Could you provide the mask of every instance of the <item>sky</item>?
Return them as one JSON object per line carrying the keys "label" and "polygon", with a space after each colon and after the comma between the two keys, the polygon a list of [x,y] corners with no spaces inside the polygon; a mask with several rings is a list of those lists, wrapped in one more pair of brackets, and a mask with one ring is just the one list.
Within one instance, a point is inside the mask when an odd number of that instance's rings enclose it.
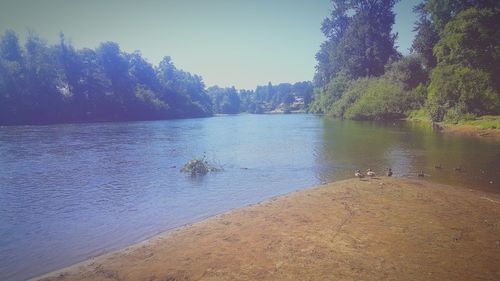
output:
{"label": "sky", "polygon": [[[2,34],[8,29],[15,30],[23,44],[29,29],[52,44],[57,43],[60,31],[77,48],[96,48],[101,42],[110,41],[117,42],[125,53],[138,50],[150,63],[157,65],[164,56],[170,56],[177,68],[202,76],[206,85],[233,86],[242,89],[253,89],[258,85],[287,82],[292,83],[312,79],[316,62],[314,57],[325,38],[320,30],[322,20],[329,15],[331,8],[330,0],[146,0],[140,1],[124,0],[0,0],[0,30]],[[396,20],[393,31],[399,34],[397,43],[400,53],[407,54],[414,36],[413,25],[416,19],[411,8],[421,0],[402,0],[395,6]]]}

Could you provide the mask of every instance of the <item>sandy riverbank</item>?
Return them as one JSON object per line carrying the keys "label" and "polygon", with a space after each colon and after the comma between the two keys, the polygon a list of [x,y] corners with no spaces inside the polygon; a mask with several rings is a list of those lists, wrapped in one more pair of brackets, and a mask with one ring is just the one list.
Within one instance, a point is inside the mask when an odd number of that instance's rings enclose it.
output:
{"label": "sandy riverbank", "polygon": [[455,125],[445,124],[447,125],[442,125],[442,129],[445,133],[453,135],[464,135],[478,137],[482,137],[491,138],[496,140],[500,140],[500,129],[482,129],[476,126],[470,125]]}
{"label": "sandy riverbank", "polygon": [[289,280],[500,280],[500,196],[466,189],[434,184],[424,181],[412,181],[388,178],[360,181],[356,179],[338,182],[289,194],[224,214],[159,235],[152,239],[117,252],[108,254],[47,275],[44,280]]}
{"label": "sandy riverbank", "polygon": [[[402,119],[411,122],[416,122],[426,124],[430,127],[432,127],[441,132],[451,135],[468,136],[477,137],[496,140],[500,140],[500,129],[496,123],[494,123],[499,121],[492,121],[488,124],[489,120],[493,120],[500,119],[498,116],[485,116],[480,119],[476,121],[470,121],[472,124],[451,124],[442,122],[432,123],[430,119],[421,119],[417,117]],[[477,124],[473,126],[474,122],[477,122]],[[496,128],[492,127],[495,125],[496,125]],[[488,126],[492,126],[489,129]]]}

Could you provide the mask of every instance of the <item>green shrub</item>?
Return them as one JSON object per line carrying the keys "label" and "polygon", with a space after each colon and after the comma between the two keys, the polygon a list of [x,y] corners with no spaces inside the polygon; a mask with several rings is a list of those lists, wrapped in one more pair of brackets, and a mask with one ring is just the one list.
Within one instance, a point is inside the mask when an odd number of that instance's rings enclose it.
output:
{"label": "green shrub", "polygon": [[428,88],[428,97],[426,107],[433,121],[441,121],[445,119],[450,120],[456,120],[468,113],[478,115],[482,115],[490,113],[495,113],[499,111],[500,101],[498,96],[491,86],[490,78],[486,72],[457,65],[440,65],[433,70],[431,77],[431,82]]}
{"label": "green shrub", "polygon": [[349,86],[351,82],[346,74],[340,73],[323,87],[315,90],[315,97],[314,101],[311,105],[309,111],[313,113],[329,113],[334,103],[342,97]]}
{"label": "green shrub", "polygon": [[404,57],[386,66],[386,71],[384,77],[396,82],[403,83],[404,89],[408,91],[414,89],[418,86],[426,83],[428,79],[428,75],[427,70],[424,69],[422,59],[417,56],[410,56]]}
{"label": "green shrub", "polygon": [[400,83],[384,78],[371,78],[368,82],[364,91],[361,95],[345,113],[345,117],[351,119],[365,120],[392,119],[404,117],[406,112],[410,109],[411,92],[404,90],[404,85]]}
{"label": "green shrub", "polygon": [[341,96],[339,100],[334,103],[329,110],[328,114],[335,117],[346,118],[350,118],[345,115],[346,111],[365,93],[369,86],[371,81],[375,80],[375,78],[360,78],[350,83],[349,87],[346,89],[345,93]]}
{"label": "green shrub", "polygon": [[408,112],[408,119],[418,121],[424,121],[429,122],[431,121],[430,116],[426,110],[422,108],[418,108],[420,109],[413,110]]}

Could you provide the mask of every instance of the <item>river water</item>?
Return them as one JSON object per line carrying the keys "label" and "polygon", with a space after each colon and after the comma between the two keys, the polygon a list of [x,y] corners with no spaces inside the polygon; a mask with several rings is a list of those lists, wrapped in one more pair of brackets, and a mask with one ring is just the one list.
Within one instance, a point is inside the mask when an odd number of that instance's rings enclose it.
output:
{"label": "river water", "polygon": [[[354,170],[371,168],[380,174],[387,167],[392,167],[395,176],[416,178],[416,173],[423,170],[428,180],[500,193],[500,142],[484,139],[443,135],[421,125],[401,122],[389,123],[343,121],[310,115],[238,115],[196,119],[161,121],[0,127],[0,280],[22,280],[69,265],[92,256],[115,250],[148,238],[160,232],[205,218],[235,208],[317,184],[353,177]],[[192,178],[178,171],[186,161],[204,156],[212,163],[223,167],[224,171],[210,174],[202,178]],[[462,166],[462,172],[455,172],[454,167]],[[433,168],[440,163],[441,169]]]}

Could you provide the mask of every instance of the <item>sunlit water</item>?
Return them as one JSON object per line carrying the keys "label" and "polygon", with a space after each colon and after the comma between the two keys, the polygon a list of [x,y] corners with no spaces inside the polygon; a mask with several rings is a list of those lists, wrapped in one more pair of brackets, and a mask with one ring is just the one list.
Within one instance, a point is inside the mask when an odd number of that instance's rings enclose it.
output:
{"label": "sunlit water", "polygon": [[[442,135],[424,127],[403,123],[385,123],[338,121],[310,115],[240,115],[198,119],[143,122],[0,127],[0,280],[21,280],[63,267],[92,256],[120,248],[145,239],[163,231],[208,217],[212,215],[316,184],[352,177],[355,169],[371,168],[381,174],[386,167],[392,167],[396,176],[415,177],[418,171],[423,170],[429,180],[500,193],[500,143],[490,140]],[[210,174],[202,178],[192,178],[179,172],[184,162],[205,154],[211,162],[223,166],[224,171]],[[462,166],[463,172],[455,172],[453,167]],[[441,164],[443,169],[434,169],[436,164]]]}

